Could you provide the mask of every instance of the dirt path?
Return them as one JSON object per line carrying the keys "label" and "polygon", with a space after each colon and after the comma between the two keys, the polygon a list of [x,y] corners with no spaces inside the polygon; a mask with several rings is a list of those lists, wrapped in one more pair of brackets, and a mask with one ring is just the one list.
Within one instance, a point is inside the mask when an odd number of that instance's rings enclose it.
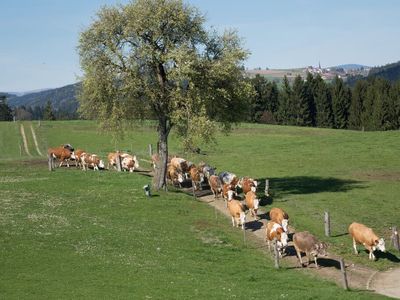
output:
{"label": "dirt path", "polygon": [[30,127],[34,141],[34,142],[36,149],[37,153],[41,156],[43,156],[43,155],[40,150],[38,144],[35,132],[33,128],[32,124],[30,124]]}
{"label": "dirt path", "polygon": [[[347,277],[350,288],[362,290],[368,290],[388,296],[400,298],[400,269],[396,269],[388,272],[378,272],[375,270],[348,262],[346,262],[346,267]],[[343,286],[343,279],[340,268],[339,257],[331,254],[326,257],[318,259],[319,269],[315,268],[314,263],[311,263],[309,267],[305,268],[300,267],[291,241],[287,249],[288,254],[283,259],[286,265],[299,271],[314,274],[315,276],[336,282],[339,286]],[[259,210],[259,214],[262,220],[255,221],[248,213],[246,216],[247,220],[246,227],[246,235],[251,235],[257,239],[260,243],[265,243],[265,235],[264,222],[266,222],[266,213]],[[222,199],[214,200],[214,197],[207,192],[203,192],[197,196],[200,201],[205,202],[212,206],[217,210],[228,217],[227,222],[230,222],[230,216]],[[269,253],[266,245],[265,251]],[[289,228],[289,231],[294,231]]]}
{"label": "dirt path", "polygon": [[32,156],[29,151],[26,137],[23,124],[20,125],[20,130],[23,140],[24,147],[25,151],[29,157],[33,157]]}

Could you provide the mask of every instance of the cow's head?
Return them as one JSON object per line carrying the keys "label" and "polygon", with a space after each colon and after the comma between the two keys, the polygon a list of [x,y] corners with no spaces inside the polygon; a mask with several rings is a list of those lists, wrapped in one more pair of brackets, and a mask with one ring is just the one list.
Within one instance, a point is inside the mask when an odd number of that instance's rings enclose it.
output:
{"label": "cow's head", "polygon": [[377,250],[384,252],[386,252],[385,243],[384,239],[383,238],[379,238],[381,239],[375,241],[375,245]]}
{"label": "cow's head", "polygon": [[74,152],[71,153],[71,158],[74,160],[78,159],[77,158]]}

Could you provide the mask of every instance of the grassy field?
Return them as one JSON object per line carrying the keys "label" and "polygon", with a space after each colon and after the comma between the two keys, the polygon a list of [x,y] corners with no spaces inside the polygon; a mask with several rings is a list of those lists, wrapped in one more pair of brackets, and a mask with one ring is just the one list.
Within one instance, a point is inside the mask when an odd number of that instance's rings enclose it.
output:
{"label": "grassy field", "polygon": [[[21,156],[19,146],[21,142],[18,124],[0,123],[0,144],[5,151],[0,152],[0,298],[110,298],[165,299],[210,298],[214,299],[305,298],[338,298],[355,299],[380,298],[375,295],[362,292],[346,292],[333,284],[316,278],[304,271],[288,269],[274,270],[272,260],[263,253],[257,244],[243,245],[241,231],[231,228],[230,221],[220,215],[216,221],[213,209],[182,193],[158,193],[151,199],[145,198],[141,187],[151,180],[142,175],[111,172],[83,172],[79,170],[62,168],[50,173],[47,169],[45,158]],[[399,266],[396,252],[389,246],[389,254],[382,256],[375,262],[369,262],[367,253],[363,252],[357,257],[351,254],[351,240],[344,234],[349,223],[353,221],[364,222],[388,239],[390,226],[400,223],[397,195],[399,194],[400,164],[398,153],[400,146],[399,132],[372,133],[244,124],[237,128],[230,136],[218,136],[218,145],[203,147],[204,154],[185,156],[195,162],[202,160],[217,166],[219,171],[228,170],[242,176],[246,175],[261,179],[269,178],[273,197],[264,202],[266,211],[272,206],[279,206],[288,211],[293,226],[298,230],[309,230],[328,243],[331,251],[357,262],[379,269]],[[51,122],[33,123],[43,153],[47,147],[66,143],[103,155],[115,148],[130,150],[147,160],[147,144],[156,142],[155,128],[150,124],[132,129],[123,140],[115,143],[109,134],[97,132],[94,122],[75,121],[71,122]],[[333,238],[323,237],[323,213],[326,209],[331,213]],[[179,142],[173,135],[170,140],[171,153],[179,153]]]}

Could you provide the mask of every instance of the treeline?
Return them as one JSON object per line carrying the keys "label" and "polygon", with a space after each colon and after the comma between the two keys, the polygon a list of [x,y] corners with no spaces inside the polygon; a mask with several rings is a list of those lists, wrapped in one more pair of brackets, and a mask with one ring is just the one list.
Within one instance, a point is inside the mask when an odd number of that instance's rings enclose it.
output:
{"label": "treeline", "polygon": [[391,130],[400,128],[400,81],[394,83],[382,78],[371,78],[367,80],[358,80],[353,88],[348,87],[341,78],[336,77],[331,83],[327,83],[318,75],[307,74],[305,81],[298,75],[291,84],[286,76],[280,89],[275,82],[271,82],[259,75],[251,79],[256,91],[256,96],[252,102],[250,116],[250,120],[254,122],[288,125],[328,128],[366,130]]}

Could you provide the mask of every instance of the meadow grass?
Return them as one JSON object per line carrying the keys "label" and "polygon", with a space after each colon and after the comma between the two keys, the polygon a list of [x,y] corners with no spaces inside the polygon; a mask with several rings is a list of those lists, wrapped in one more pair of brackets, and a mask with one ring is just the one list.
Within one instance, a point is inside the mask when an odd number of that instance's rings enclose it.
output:
{"label": "meadow grass", "polygon": [[[252,299],[265,298],[345,298],[353,299],[379,298],[373,294],[357,292],[345,292],[332,283],[310,276],[307,272],[288,269],[274,270],[272,260],[260,250],[258,243],[243,245],[241,230],[231,228],[230,221],[221,215],[216,219],[212,208],[182,193],[156,193],[155,197],[147,200],[142,190],[143,185],[150,182],[150,178],[135,174],[111,172],[84,172],[75,169],[60,168],[53,172],[47,171],[46,159],[19,157],[19,137],[8,133],[16,129],[12,123],[0,123],[0,140],[8,152],[0,150],[0,270],[0,298],[129,298],[150,299],[223,298]],[[272,198],[264,201],[266,212],[273,206],[281,207],[288,211],[293,226],[298,230],[309,230],[328,243],[331,251],[357,262],[379,269],[398,266],[396,252],[389,247],[390,255],[382,256],[375,262],[369,262],[367,253],[363,252],[357,257],[351,254],[351,240],[345,234],[349,223],[356,220],[372,226],[377,232],[388,238],[389,226],[399,223],[397,199],[400,167],[397,151],[399,147],[399,132],[382,132],[368,133],[319,129],[243,124],[234,130],[230,136],[218,135],[218,145],[202,146],[202,155],[184,155],[194,162],[202,160],[217,166],[219,171],[228,170],[239,175],[270,179]],[[110,134],[98,132],[94,122],[74,121],[70,122],[42,122],[40,127],[35,128],[43,149],[65,143],[102,155],[117,148],[130,150],[148,160],[147,145],[156,142],[155,128],[151,123],[131,129],[122,140],[115,142]],[[331,213],[333,238],[323,237],[323,213],[326,209]],[[179,140],[172,134],[170,141],[171,153],[180,153]]]}

